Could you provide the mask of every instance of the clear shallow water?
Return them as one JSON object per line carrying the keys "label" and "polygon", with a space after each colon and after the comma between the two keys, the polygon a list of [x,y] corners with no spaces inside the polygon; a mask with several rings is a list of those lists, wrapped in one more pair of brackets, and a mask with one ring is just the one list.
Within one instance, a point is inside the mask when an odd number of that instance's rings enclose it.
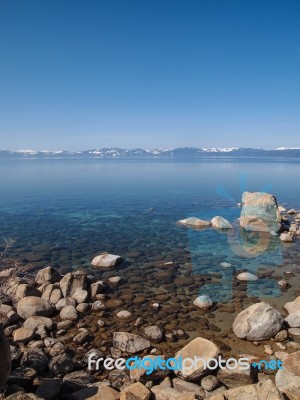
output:
{"label": "clear shallow water", "polygon": [[[241,200],[242,191],[268,191],[276,195],[280,204],[300,209],[300,160],[211,160],[181,161],[79,160],[33,160],[1,161],[0,224],[0,236],[5,237],[15,237],[17,242],[11,254],[38,267],[50,264],[57,267],[88,267],[93,256],[103,250],[124,256],[129,264],[122,268],[122,276],[128,276],[129,283],[134,269],[147,271],[147,267],[153,268],[154,263],[160,260],[173,260],[181,264],[190,263],[192,269],[173,274],[172,280],[179,276],[202,275],[212,276],[219,274],[214,284],[201,292],[211,294],[216,301],[232,301],[232,287],[226,289],[236,270],[220,271],[219,264],[223,261],[232,261],[235,267],[247,269],[255,273],[259,267],[269,267],[283,264],[283,250],[275,243],[254,257],[246,257],[238,251],[232,241],[238,242],[238,238],[230,239],[227,234],[222,234],[213,230],[201,231],[192,231],[176,225],[176,221],[193,215],[205,219],[220,214],[234,222],[241,210],[235,205]],[[264,284],[265,296],[279,295],[277,286]],[[262,288],[248,286],[248,295],[258,295],[262,292]],[[155,285],[160,288],[159,278]],[[153,286],[153,276],[149,281]]]}

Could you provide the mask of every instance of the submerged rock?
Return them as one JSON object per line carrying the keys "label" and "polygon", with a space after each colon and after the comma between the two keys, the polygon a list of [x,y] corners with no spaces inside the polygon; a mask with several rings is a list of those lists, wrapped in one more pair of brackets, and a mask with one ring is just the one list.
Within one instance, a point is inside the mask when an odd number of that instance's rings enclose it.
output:
{"label": "submerged rock", "polygon": [[204,310],[208,310],[213,306],[213,302],[211,298],[207,295],[200,295],[202,296],[198,296],[194,301],[193,304],[198,307]]}
{"label": "submerged rock", "polygon": [[98,268],[105,268],[114,267],[121,263],[122,261],[122,257],[120,256],[107,253],[101,253],[101,254],[93,258],[92,262],[91,263],[93,267]]}
{"label": "submerged rock", "polygon": [[251,341],[258,341],[270,339],[278,333],[284,321],[280,313],[268,304],[264,302],[254,304],[249,307],[245,310],[238,314],[233,324],[233,331],[237,337]]}
{"label": "submerged rock", "polygon": [[211,221],[213,227],[220,229],[229,229],[233,228],[229,221],[224,218],[220,216],[215,216]]}
{"label": "submerged rock", "polygon": [[148,340],[141,337],[137,335],[125,332],[114,332],[113,337],[113,346],[118,349],[125,352],[132,353],[137,353],[142,351],[150,347],[151,345],[152,344]]}
{"label": "submerged rock", "polygon": [[240,273],[237,277],[238,280],[241,281],[257,281],[259,278],[255,275],[249,272],[242,272],[244,273]]}
{"label": "submerged rock", "polygon": [[281,218],[280,213],[278,209],[276,197],[272,195],[267,193],[261,192],[249,193],[251,192],[244,192],[242,202],[243,200],[243,206],[240,219],[240,224],[245,230],[252,231],[266,232],[270,233],[272,231],[278,232],[281,227]]}
{"label": "submerged rock", "polygon": [[192,217],[178,221],[178,223],[184,225],[193,227],[198,228],[205,228],[211,226],[211,221],[207,221],[199,219],[195,217]]}

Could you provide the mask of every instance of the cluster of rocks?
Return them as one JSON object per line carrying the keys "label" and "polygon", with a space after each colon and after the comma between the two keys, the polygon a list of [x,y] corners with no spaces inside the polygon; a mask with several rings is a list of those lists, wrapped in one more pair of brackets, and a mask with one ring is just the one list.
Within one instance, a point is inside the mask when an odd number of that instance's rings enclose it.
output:
{"label": "cluster of rocks", "polygon": [[191,227],[198,229],[201,229],[211,227],[218,229],[232,229],[233,227],[229,221],[224,218],[220,216],[216,216],[209,221],[200,219],[195,217],[192,217],[178,221],[178,223],[186,226]]}

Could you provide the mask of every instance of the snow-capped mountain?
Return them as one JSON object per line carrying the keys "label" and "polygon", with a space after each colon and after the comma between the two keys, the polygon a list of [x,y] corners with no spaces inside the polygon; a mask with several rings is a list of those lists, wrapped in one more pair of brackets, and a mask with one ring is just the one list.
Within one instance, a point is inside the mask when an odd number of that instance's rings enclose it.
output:
{"label": "snow-capped mountain", "polygon": [[258,148],[239,148],[235,147],[213,148],[197,148],[193,147],[171,148],[166,148],[144,149],[140,148],[132,149],[125,149],[114,147],[112,148],[99,148],[74,152],[61,150],[54,151],[42,150],[31,150],[33,149],[12,151],[8,150],[0,150],[0,158],[24,159],[45,158],[57,159],[68,158],[149,158],[188,158],[223,157],[225,158],[236,157],[300,157],[300,147],[290,147],[292,148],[280,147],[273,150],[269,150]]}

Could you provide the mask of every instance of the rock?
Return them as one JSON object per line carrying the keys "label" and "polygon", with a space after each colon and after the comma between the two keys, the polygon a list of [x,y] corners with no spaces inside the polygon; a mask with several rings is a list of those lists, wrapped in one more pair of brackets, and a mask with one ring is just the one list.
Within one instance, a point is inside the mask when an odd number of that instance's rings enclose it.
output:
{"label": "rock", "polygon": [[74,298],[69,297],[67,298],[62,298],[61,301],[60,299],[56,305],[56,310],[60,311],[61,310],[65,307],[71,305],[75,307],[76,306],[76,302]]}
{"label": "rock", "polygon": [[32,296],[40,297],[41,296],[41,292],[30,284],[19,284],[15,292],[14,299],[17,303],[20,300],[25,297]]}
{"label": "rock", "polygon": [[35,337],[35,332],[31,329],[29,329],[21,327],[22,328],[19,328],[13,332],[13,340],[18,343],[27,343],[32,339]]}
{"label": "rock", "polygon": [[281,218],[279,210],[278,212],[277,200],[273,195],[261,192],[252,193],[248,192],[244,192],[242,197],[243,207],[241,212],[240,223],[241,227],[248,231],[253,231],[266,232],[270,233],[272,231],[278,232],[281,227]]}
{"label": "rock", "polygon": [[152,386],[151,391],[154,396],[154,400],[193,400],[197,398],[194,393],[181,393],[170,387],[163,385]]}
{"label": "rock", "polygon": [[[185,358],[190,358],[194,359],[194,357],[202,358],[206,363],[211,358],[216,358],[219,354],[219,348],[212,342],[204,338],[198,337],[192,341],[184,347],[176,354],[175,358],[178,359],[181,355],[183,363]],[[184,369],[175,371],[176,374],[184,379],[189,380],[195,380],[199,378],[204,375],[206,371],[206,367],[200,359],[193,368],[189,365]]]}
{"label": "rock", "polygon": [[37,389],[36,391],[36,395],[44,399],[45,400],[55,400],[57,397],[60,391],[62,385],[62,381],[60,379],[56,378],[51,378],[53,379],[45,379]]}
{"label": "rock", "polygon": [[90,386],[83,389],[72,394],[72,398],[75,400],[119,400],[120,393],[113,389],[105,385],[102,385],[98,387],[96,386]]}
{"label": "rock", "polygon": [[249,272],[245,272],[238,274],[237,279],[240,281],[257,281],[259,278],[255,275]]}
{"label": "rock", "polygon": [[80,313],[85,313],[90,309],[90,305],[87,303],[80,303],[82,304],[78,304],[76,308],[76,310]]}
{"label": "rock", "polygon": [[287,356],[284,361],[283,369],[279,369],[276,374],[275,381],[277,386],[281,393],[285,394],[290,400],[299,400],[300,396],[300,351],[292,353]]}
{"label": "rock", "polygon": [[194,301],[193,304],[201,309],[205,310],[209,310],[213,305],[213,302],[211,298],[207,295],[200,295],[202,296],[198,296]]}
{"label": "rock", "polygon": [[107,253],[102,253],[95,257],[94,257],[91,263],[92,266],[96,268],[105,268],[114,267],[121,263],[122,261],[122,257],[115,255]]}
{"label": "rock", "polygon": [[86,290],[78,289],[73,293],[72,297],[76,300],[78,304],[87,302],[87,301],[89,297],[88,292]]}
{"label": "rock", "polygon": [[95,301],[92,305],[92,311],[100,311],[105,310],[106,306],[105,305],[102,301],[98,300],[99,301]]}
{"label": "rock", "polygon": [[232,264],[228,262],[224,262],[220,263],[220,266],[223,268],[231,268],[232,266]]}
{"label": "rock", "polygon": [[293,240],[292,236],[288,233],[282,233],[280,236],[280,240],[283,242],[293,242]]}
{"label": "rock", "polygon": [[285,213],[287,211],[285,207],[281,206],[278,206],[278,211],[281,213]]}
{"label": "rock", "polygon": [[297,211],[295,209],[291,209],[287,211],[287,214],[292,215],[297,214]]}
{"label": "rock", "polygon": [[60,288],[55,288],[55,286],[51,292],[51,294],[49,300],[50,303],[56,305],[63,297],[63,296],[62,292]]}
{"label": "rock", "polygon": [[150,326],[149,326],[142,328],[142,333],[144,337],[153,342],[160,343],[163,339],[163,333],[162,329],[158,326],[154,325]]}
{"label": "rock", "polygon": [[283,400],[283,398],[278,390],[271,380],[266,380],[255,385],[253,384],[239,387],[225,391],[223,394],[226,400]]}
{"label": "rock", "polygon": [[279,282],[278,280],[278,285],[282,288],[287,288],[289,286],[288,282],[284,280],[280,280]]}
{"label": "rock", "polygon": [[33,316],[50,316],[52,315],[54,310],[53,307],[48,301],[38,297],[33,296],[29,296],[22,299],[18,302],[17,307],[17,312],[20,317],[24,319],[26,319]]}
{"label": "rock", "polygon": [[300,309],[300,296],[294,300],[294,301],[286,303],[284,306],[284,308],[289,312],[287,313],[291,314],[295,312],[298,312]]}
{"label": "rock", "polygon": [[208,375],[204,377],[203,377],[201,381],[201,386],[204,390],[209,392],[212,391],[219,386],[219,382],[218,378],[214,375]]}
{"label": "rock", "polygon": [[125,389],[121,391],[120,398],[120,400],[149,400],[151,395],[151,392],[142,384],[138,382],[129,386]]}
{"label": "rock", "polygon": [[29,329],[35,330],[37,327],[41,326],[45,326],[47,329],[52,330],[53,328],[53,323],[51,319],[46,317],[38,316],[32,316],[34,317],[30,317],[24,322],[23,327]]}
{"label": "rock", "polygon": [[123,311],[119,311],[116,315],[117,318],[125,320],[128,319],[132,318],[132,313],[126,310],[121,310]]}
{"label": "rock", "polygon": [[74,337],[73,340],[76,343],[83,344],[88,339],[89,335],[89,333],[85,331],[83,331],[81,332]]}
{"label": "rock", "polygon": [[49,368],[51,372],[55,375],[66,374],[72,371],[74,367],[74,363],[72,359],[68,354],[64,353],[62,353],[52,358],[49,364]]}
{"label": "rock", "polygon": [[125,352],[132,353],[137,353],[142,351],[150,347],[151,343],[147,340],[137,335],[125,332],[114,332],[113,337],[113,346],[118,349]]}
{"label": "rock", "polygon": [[21,361],[21,366],[24,367],[32,368],[39,374],[45,372],[48,367],[48,359],[43,350],[39,349],[28,349],[23,355]]}
{"label": "rock", "polygon": [[32,393],[25,393],[22,391],[20,391],[15,393],[5,398],[8,400],[45,400]]}
{"label": "rock", "polygon": [[233,228],[229,221],[224,218],[220,216],[215,216],[211,221],[212,226],[218,229],[229,229]]}
{"label": "rock", "polygon": [[107,286],[104,281],[98,281],[96,282],[91,284],[90,289],[90,293],[92,298],[94,298],[97,294],[101,294],[105,292],[107,287]]}
{"label": "rock", "polygon": [[11,357],[10,348],[8,340],[4,334],[3,331],[2,327],[0,325],[0,389],[6,385],[7,380],[10,373],[11,365]]}
{"label": "rock", "polygon": [[205,394],[204,389],[194,383],[188,382],[185,381],[179,378],[175,378],[173,381],[173,386],[176,391],[180,393],[188,393],[190,392],[203,398],[205,397]]}
{"label": "rock", "polygon": [[77,310],[76,309],[73,305],[71,305],[64,307],[60,312],[60,318],[63,320],[67,320],[76,321],[78,318]]}
{"label": "rock", "polygon": [[288,332],[290,333],[288,334],[295,336],[299,336],[300,334],[300,328],[289,328]]}
{"label": "rock", "polygon": [[288,334],[286,330],[281,330],[283,331],[278,332],[275,337],[274,339],[276,342],[280,342],[284,341],[288,338]]}
{"label": "rock", "polygon": [[52,283],[52,284],[60,281],[61,277],[61,276],[58,271],[54,268],[50,266],[44,268],[39,271],[38,272],[36,276],[35,281],[38,285],[41,285],[45,283],[46,282]]}
{"label": "rock", "polygon": [[211,226],[211,222],[209,221],[202,220],[194,217],[192,217],[178,221],[178,223],[184,225],[193,227],[198,228],[206,228],[210,226]]}
{"label": "rock", "polygon": [[300,309],[299,311],[293,312],[289,314],[287,318],[285,318],[285,321],[288,323],[289,327],[294,328],[299,328],[300,326]]}
{"label": "rock", "polygon": [[60,281],[60,285],[63,295],[65,298],[71,296],[75,293],[77,289],[86,290],[87,286],[87,276],[86,272],[81,271],[79,270],[80,271],[71,272],[66,274]]}
{"label": "rock", "polygon": [[63,377],[63,386],[65,390],[71,391],[73,392],[81,389],[94,382],[95,382],[95,380],[94,376],[87,372],[83,371],[76,371],[69,373]]}
{"label": "rock", "polygon": [[150,380],[160,380],[166,377],[169,373],[169,371],[165,369],[165,370],[158,368],[152,371],[150,375],[147,375],[147,373],[150,369],[153,364],[154,366],[157,361],[162,359],[165,360],[165,356],[157,354],[157,355],[150,354],[142,358],[142,363],[143,367],[132,369],[130,371],[130,379],[133,381],[141,381],[146,382]]}
{"label": "rock", "polygon": [[237,337],[251,341],[258,341],[270,339],[278,333],[283,323],[283,319],[279,312],[265,302],[261,302],[252,305],[245,310],[238,314],[234,321],[233,326],[233,331]]}
{"label": "rock", "polygon": [[218,380],[222,383],[229,388],[233,388],[237,387],[251,384],[255,383],[257,375],[257,371],[251,365],[248,369],[243,369],[238,365],[236,369],[231,369],[227,367],[219,369],[217,376]]}

